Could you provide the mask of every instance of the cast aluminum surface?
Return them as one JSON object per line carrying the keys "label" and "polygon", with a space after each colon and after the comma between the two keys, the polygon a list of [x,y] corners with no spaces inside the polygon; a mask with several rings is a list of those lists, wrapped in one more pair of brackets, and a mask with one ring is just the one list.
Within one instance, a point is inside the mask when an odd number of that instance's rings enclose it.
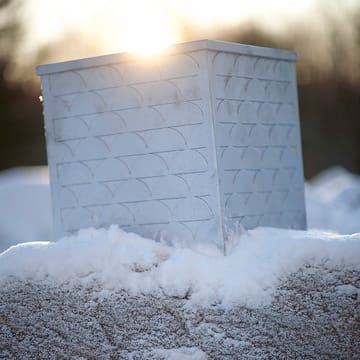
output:
{"label": "cast aluminum surface", "polygon": [[129,231],[154,238],[159,237],[187,242],[213,242],[224,247],[225,232],[241,224],[245,228],[264,226],[304,229],[306,224],[302,162],[295,71],[296,56],[291,52],[206,40],[172,46],[166,54],[150,59],[128,54],[111,55],[37,67],[42,83],[46,136],[53,204],[55,234],[57,238],[87,227],[106,227],[114,223]]}

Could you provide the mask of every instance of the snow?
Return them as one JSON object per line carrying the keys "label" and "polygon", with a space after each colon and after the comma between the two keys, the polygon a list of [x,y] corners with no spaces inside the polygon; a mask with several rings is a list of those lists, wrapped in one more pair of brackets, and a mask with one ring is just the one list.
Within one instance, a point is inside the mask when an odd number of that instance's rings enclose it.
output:
{"label": "snow", "polygon": [[156,349],[152,352],[156,355],[160,356],[165,359],[168,360],[206,360],[207,358],[206,354],[202,351],[196,348],[186,348],[182,347],[184,348],[174,349]]}
{"label": "snow", "polygon": [[171,246],[125,232],[114,225],[107,229],[88,229],[80,231],[77,236],[64,238],[56,242],[34,242],[15,245],[0,255],[0,282],[12,277],[33,281],[44,281],[74,286],[79,284],[89,287],[100,284],[104,291],[124,289],[132,293],[162,294],[178,298],[189,298],[191,304],[209,305],[220,303],[227,308],[239,304],[254,308],[269,304],[276,289],[282,278],[288,276],[305,264],[315,265],[325,263],[329,266],[345,265],[357,269],[360,257],[360,234],[340,235],[317,231],[301,231],[260,228],[235,236],[233,250],[226,257],[219,251],[217,255],[209,256],[206,246],[194,249]]}
{"label": "snow", "polygon": [[[305,267],[282,281],[270,306],[255,310],[237,305],[228,310],[218,305],[207,307],[188,306],[189,300],[150,294],[132,294],[124,290],[104,292],[101,286],[87,287],[70,287],[36,281],[10,281],[0,288],[0,359],[46,359],[50,358],[69,359],[133,359],[166,360],[174,356],[193,359],[288,359],[343,359],[345,354],[347,359],[358,359],[360,352],[360,303],[352,291],[360,288],[359,272],[337,268],[329,268],[325,266]],[[343,286],[351,284],[352,288]]]}
{"label": "snow", "polygon": [[345,234],[360,232],[360,176],[349,173],[344,168],[335,167],[327,170],[321,173],[307,184],[306,189],[306,196],[308,223],[308,228],[317,228],[328,229]]}
{"label": "snow", "polygon": [[46,167],[36,167],[32,168],[17,168],[0,172],[0,252],[5,250],[11,245],[26,241],[47,240],[52,238],[52,215],[51,208],[50,191],[48,183],[48,171]]}
{"label": "snow", "polygon": [[[270,304],[277,288],[282,280],[305,265],[325,265],[330,268],[339,266],[360,271],[360,234],[340,234],[323,230],[300,231],[262,228],[231,235],[229,251],[225,257],[220,250],[204,244],[189,249],[175,244],[166,244],[125,232],[114,225],[108,229],[87,229],[74,236],[64,238],[56,242],[37,241],[15,245],[0,254],[0,283],[4,284],[15,279],[49,283],[52,287],[60,284],[72,287],[80,285],[87,288],[100,285],[104,297],[115,291],[125,290],[132,294],[156,294],[189,300],[188,305],[210,306],[216,304],[228,309],[236,305],[243,305],[250,308],[259,308]],[[340,169],[332,169],[312,181],[307,187],[308,220],[310,227],[336,230],[340,232],[359,231],[360,193],[360,179]],[[47,234],[38,230],[47,223],[50,212],[48,192],[36,193],[37,186],[47,186],[33,178],[21,183],[13,173],[11,183],[8,174],[4,178],[0,182],[1,207],[1,232],[9,224],[9,232],[14,226],[12,237],[21,236],[28,241]],[[22,215],[30,219],[28,223],[18,215],[15,209],[10,214],[6,211],[12,203],[11,195],[21,208]],[[23,201],[26,194],[33,196]],[[30,218],[36,212],[40,217]],[[29,223],[34,226],[30,229],[26,227]]]}
{"label": "snow", "polygon": [[349,284],[344,284],[346,285],[340,285],[336,287],[336,291],[341,294],[343,294],[351,296],[355,301],[360,302],[360,289],[354,286]]}

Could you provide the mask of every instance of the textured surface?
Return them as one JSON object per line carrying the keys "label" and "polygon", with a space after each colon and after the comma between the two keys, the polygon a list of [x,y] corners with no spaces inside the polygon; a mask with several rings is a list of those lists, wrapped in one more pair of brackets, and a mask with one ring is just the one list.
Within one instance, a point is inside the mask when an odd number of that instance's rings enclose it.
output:
{"label": "textured surface", "polygon": [[239,54],[217,53],[213,55],[214,91],[213,99],[215,115],[216,144],[221,190],[221,198],[225,217],[230,228],[236,220],[246,228],[253,228],[260,225],[300,229],[306,228],[306,216],[304,206],[304,185],[295,74],[295,63],[282,60],[253,57]]}
{"label": "textured surface", "polygon": [[10,282],[0,289],[0,359],[42,359],[57,358],[86,359],[174,359],[175,355],[182,359],[335,359],[360,359],[360,293],[359,272],[337,268],[328,269],[324,266],[303,268],[280,285],[271,306],[257,310],[238,307],[226,310],[215,304],[207,309],[186,307],[188,300],[167,297],[141,296],[132,296],[125,292],[105,293],[99,288],[86,289],[82,288],[50,287],[43,283]]}
{"label": "textured surface", "polygon": [[[68,71],[43,73],[42,80],[46,132],[54,212],[55,233],[57,237],[91,226],[101,227],[116,223],[128,231],[134,231],[144,236],[189,242],[216,239],[218,246],[223,247],[223,230],[240,223],[247,228],[262,225],[298,228],[306,228],[303,192],[303,179],[299,127],[298,121],[294,58],[284,59],[290,53],[267,49],[263,51],[267,57],[248,56],[212,50],[195,49],[185,53],[174,52],[152,60],[125,57],[116,63],[107,64],[102,57],[101,65],[81,68],[81,61],[61,66]],[[282,55],[282,60],[271,59],[270,55]],[[219,49],[222,43],[214,42]]]}
{"label": "textured surface", "polygon": [[205,239],[211,236],[219,240],[220,219],[216,202],[216,180],[209,128],[212,124],[206,120],[199,61],[205,56],[198,52],[197,57],[186,55],[169,56],[153,63],[143,60],[138,62],[124,63],[48,75],[46,81],[49,87],[44,86],[45,108],[49,159],[57,227],[56,231],[59,236],[89,226],[97,227],[117,223],[128,231],[135,231],[144,236],[169,236],[192,241]]}

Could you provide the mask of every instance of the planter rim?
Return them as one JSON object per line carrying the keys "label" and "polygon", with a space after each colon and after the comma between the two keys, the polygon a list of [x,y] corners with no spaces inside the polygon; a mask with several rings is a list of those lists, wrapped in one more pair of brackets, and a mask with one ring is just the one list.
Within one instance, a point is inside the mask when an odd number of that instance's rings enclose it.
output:
{"label": "planter rim", "polygon": [[[289,61],[293,62],[297,60],[297,54],[292,51],[248,45],[238,43],[213,40],[198,40],[196,41],[188,42],[171,45],[160,54],[169,54],[186,53],[203,50],[218,51],[230,53],[235,53],[241,55],[245,55]],[[100,66],[132,61],[142,57],[138,53],[132,52],[122,52],[124,53],[119,53],[86,58],[37,66],[36,73],[40,76],[55,73],[81,69]],[[155,54],[152,58],[156,58]]]}

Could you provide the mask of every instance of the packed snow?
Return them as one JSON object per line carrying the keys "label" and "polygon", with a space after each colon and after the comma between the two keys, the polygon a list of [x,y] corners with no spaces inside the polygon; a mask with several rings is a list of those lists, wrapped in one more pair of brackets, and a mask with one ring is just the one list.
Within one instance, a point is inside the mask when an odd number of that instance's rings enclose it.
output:
{"label": "packed snow", "polygon": [[[232,235],[231,248],[225,257],[220,250],[205,244],[187,248],[161,243],[122,231],[115,225],[107,229],[88,229],[80,231],[78,235],[64,238],[56,242],[37,241],[15,245],[0,254],[0,283],[15,279],[37,281],[53,284],[78,285],[89,287],[100,284],[104,296],[114,290],[126,290],[132,294],[153,294],[189,299],[189,304],[200,304],[205,307],[216,303],[228,309],[234,305],[244,305],[251,308],[257,308],[271,303],[275,291],[281,280],[305,265],[343,266],[360,271],[360,234],[354,233],[360,230],[360,179],[341,169],[333,169],[319,176],[307,186],[307,206],[309,227],[334,231],[314,230],[302,231],[260,228]],[[22,240],[33,240],[35,236],[45,236],[50,226],[49,220],[50,208],[48,191],[41,194],[34,192],[38,184],[32,179],[27,183],[0,181],[1,242],[6,244],[6,235],[13,241],[19,235],[23,236]],[[26,228],[15,211],[8,213],[12,194],[17,200],[24,216],[37,212],[40,218],[30,218],[31,227],[20,235],[21,228]],[[19,200],[28,192],[36,196],[27,199],[26,206]],[[17,232],[10,233],[11,226],[19,228]],[[16,190],[24,187],[28,190],[23,193]],[[339,235],[333,231],[349,234]]]}

